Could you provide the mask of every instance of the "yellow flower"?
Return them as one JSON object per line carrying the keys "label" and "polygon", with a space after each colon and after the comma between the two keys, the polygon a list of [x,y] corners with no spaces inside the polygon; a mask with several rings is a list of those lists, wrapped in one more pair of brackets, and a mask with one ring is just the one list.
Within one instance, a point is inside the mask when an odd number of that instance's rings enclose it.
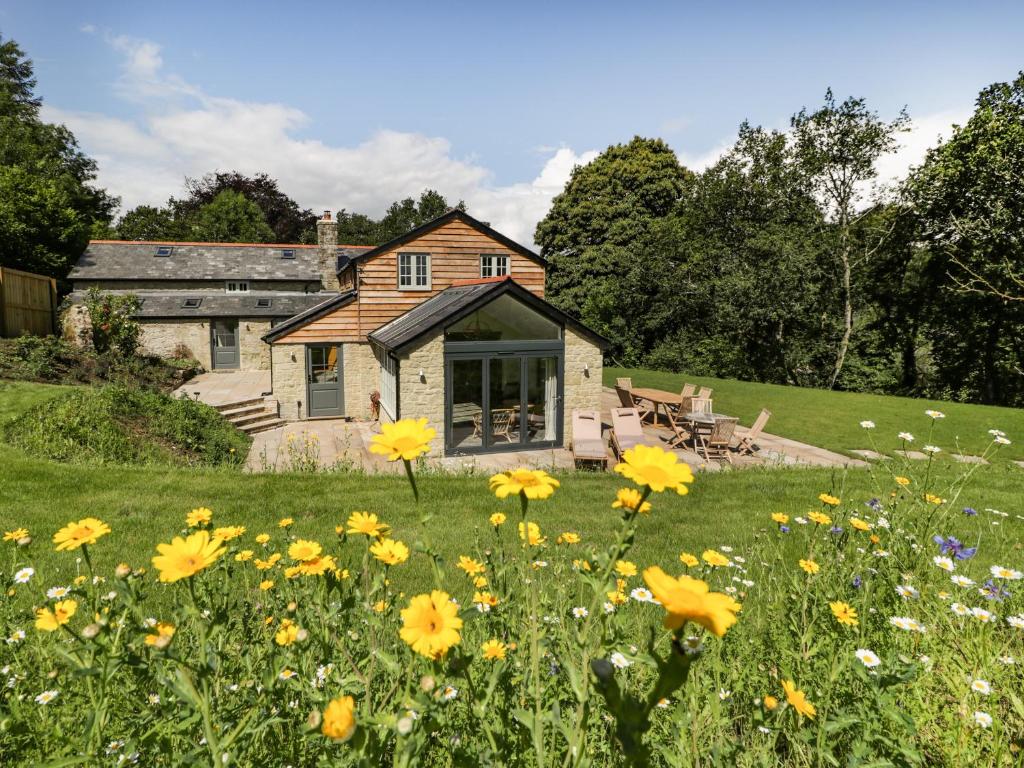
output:
{"label": "yellow flower", "polygon": [[291,544],[288,550],[288,554],[291,559],[295,561],[299,561],[310,560],[319,556],[322,552],[322,548],[320,544],[314,541],[299,539]]}
{"label": "yellow flower", "polygon": [[677,456],[657,446],[638,445],[634,448],[626,450],[623,455],[624,462],[616,465],[613,470],[641,486],[647,486],[654,492],[662,492],[667,489],[675,490],[680,496],[688,492],[686,484],[693,482],[694,478],[690,467],[685,463],[678,462]]}
{"label": "yellow flower", "polygon": [[664,620],[664,627],[677,632],[689,621],[695,622],[720,638],[737,621],[736,614],[742,606],[727,594],[711,592],[706,582],[683,575],[676,579],[667,574],[659,567],[655,566],[645,569],[643,576],[644,580],[654,596],[666,610],[667,614]]}
{"label": "yellow flower", "polygon": [[507,647],[504,643],[496,639],[491,639],[482,644],[481,648],[484,660],[502,660],[506,658]]}
{"label": "yellow flower", "polygon": [[274,566],[283,556],[279,553],[272,553],[266,560],[256,559],[254,560],[254,564],[258,570],[267,570],[273,568]]}
{"label": "yellow flower", "polygon": [[932,504],[939,505],[943,504],[945,501],[945,499],[930,493],[926,493],[924,496],[925,501]]}
{"label": "yellow flower", "polygon": [[875,534],[872,534],[869,538],[870,542],[874,544],[879,544],[881,540],[879,536]]}
{"label": "yellow flower", "polygon": [[818,498],[824,504],[831,506],[838,506],[842,500],[834,496],[830,495],[826,493],[821,493]]}
{"label": "yellow flower", "polygon": [[[322,555],[310,559],[301,561],[295,567],[298,573],[309,576],[321,576],[328,572],[337,570],[337,565],[333,556],[327,555]],[[288,572],[286,569],[286,576]]]}
{"label": "yellow flower", "polygon": [[829,602],[829,606],[838,623],[850,626],[858,626],[859,622],[857,612],[853,607],[842,601]]}
{"label": "yellow flower", "polygon": [[781,525],[786,525],[789,521],[789,515],[782,513],[773,513],[770,518],[775,522]]}
{"label": "yellow flower", "polygon": [[532,500],[545,499],[551,496],[556,488],[560,485],[559,481],[551,477],[544,470],[532,470],[525,468],[520,468],[493,475],[489,481],[490,488],[497,498],[503,499],[511,495],[523,494],[526,498]]}
{"label": "yellow flower", "polygon": [[234,559],[239,562],[245,562],[253,558],[254,552],[251,550],[242,550],[235,555]]}
{"label": "yellow flower", "polygon": [[557,538],[557,543],[562,543],[570,545],[580,543],[580,536],[573,532],[565,532]]}
{"label": "yellow flower", "polygon": [[910,484],[910,479],[902,476],[896,476],[894,479],[897,484],[904,487]]}
{"label": "yellow flower", "polygon": [[176,536],[169,544],[157,544],[158,556],[152,557],[152,565],[160,572],[159,577],[160,582],[170,583],[190,577],[214,563],[225,551],[222,540],[216,537],[211,538],[210,533],[204,529],[192,534],[185,539]]}
{"label": "yellow flower", "polygon": [[372,608],[375,612],[380,613],[384,613],[388,608],[387,602],[383,600],[380,600],[373,604]]}
{"label": "yellow flower", "polygon": [[286,618],[281,621],[274,638],[277,645],[284,647],[292,645],[297,639],[300,628],[293,620]]}
{"label": "yellow flower", "polygon": [[29,534],[29,529],[22,527],[12,531],[8,531],[3,534],[3,541],[16,542],[20,539],[27,537]]}
{"label": "yellow flower", "polygon": [[795,683],[791,680],[783,680],[782,686],[789,704],[801,715],[814,719],[816,715],[816,710],[813,704],[808,701],[804,692],[796,688]]}
{"label": "yellow flower", "polygon": [[352,696],[342,696],[330,701],[323,713],[321,731],[325,737],[346,742],[354,733],[356,726],[354,700]]}
{"label": "yellow flower", "polygon": [[278,525],[281,528],[286,528],[290,526],[294,523],[294,519],[290,517],[286,517],[279,520]]}
{"label": "yellow flower", "polygon": [[492,526],[497,527],[505,523],[507,519],[505,514],[498,512],[500,513],[495,513],[490,516],[489,521]]}
{"label": "yellow flower", "polygon": [[475,588],[480,589],[488,585],[488,579],[483,576],[479,576],[474,579],[473,583]]}
{"label": "yellow flower", "polygon": [[211,522],[212,518],[212,510],[204,507],[200,507],[192,510],[186,515],[186,523],[188,527],[198,527]]}
{"label": "yellow flower", "polygon": [[495,596],[488,592],[476,591],[473,596],[472,602],[474,605],[481,604],[493,607],[497,606],[500,600]]}
{"label": "yellow flower", "polygon": [[679,557],[680,561],[687,567],[693,567],[698,565],[699,561],[697,557],[687,552],[682,552]]}
{"label": "yellow flower", "polygon": [[269,534],[265,533],[260,533],[255,537],[255,541],[259,544],[263,545],[269,542],[270,538]]}
{"label": "yellow flower", "polygon": [[400,636],[415,652],[432,659],[439,659],[452,647],[459,644],[461,639],[459,632],[464,622],[458,616],[458,608],[450,599],[448,594],[439,590],[435,590],[428,594],[422,594],[412,598],[408,607],[401,611],[403,626],[400,631]]}
{"label": "yellow flower", "polygon": [[621,508],[633,512],[637,512],[641,514],[648,514],[652,508],[650,503],[645,501],[641,503],[642,493],[636,489],[632,488],[622,488],[617,491],[616,500],[611,504],[612,508]]}
{"label": "yellow flower", "polygon": [[484,573],[486,569],[484,564],[468,556],[460,555],[457,565],[458,568],[464,571],[467,576],[475,576]]}
{"label": "yellow flower", "polygon": [[385,455],[389,461],[403,460],[411,461],[430,451],[430,443],[436,435],[436,430],[426,426],[428,421],[425,417],[418,419],[403,419],[394,423],[381,423],[382,433],[372,437],[371,453]]}
{"label": "yellow flower", "polygon": [[627,597],[624,592],[615,590],[617,591],[609,591],[607,595],[609,602],[615,605],[624,605],[627,601]]}
{"label": "yellow flower", "polygon": [[232,540],[241,536],[245,533],[246,529],[244,526],[226,526],[224,527],[220,527],[213,530],[213,536],[220,539],[225,542]]}
{"label": "yellow flower", "polygon": [[274,587],[274,581],[268,579],[260,582],[259,587],[262,591],[268,591]]}
{"label": "yellow flower", "polygon": [[409,554],[409,549],[405,544],[399,541],[391,539],[384,539],[379,541],[370,547],[370,551],[376,559],[388,565],[395,565],[403,563],[408,560]]}
{"label": "yellow flower", "polygon": [[56,551],[67,551],[76,549],[83,545],[92,545],[101,537],[111,532],[110,526],[95,518],[90,517],[69,523],[53,535],[53,542],[56,546]]}
{"label": "yellow flower", "polygon": [[620,576],[628,578],[636,575],[638,571],[635,563],[623,560],[617,560],[615,566],[615,572],[619,574]]}
{"label": "yellow flower", "polygon": [[770,711],[774,710],[778,705],[778,699],[771,695],[766,695],[763,700],[764,708]]}
{"label": "yellow flower", "polygon": [[871,530],[872,526],[871,524],[857,517],[850,517],[849,521],[851,525],[855,530],[863,532]]}
{"label": "yellow flower", "polygon": [[[538,524],[529,521],[528,526],[529,546],[538,546],[546,541],[546,537],[542,537]],[[518,532],[521,540],[525,538],[523,523],[518,523]]]}
{"label": "yellow flower", "polygon": [[35,627],[40,630],[50,632],[58,630],[60,626],[67,624],[77,610],[78,604],[76,600],[70,599],[56,602],[52,611],[47,608],[36,609],[36,616]]}
{"label": "yellow flower", "polygon": [[352,512],[347,521],[347,533],[352,534],[359,534],[371,537],[381,537],[387,535],[389,526],[379,521],[377,515],[364,512]]}
{"label": "yellow flower", "polygon": [[168,640],[173,637],[176,631],[175,625],[169,622],[161,622],[156,623],[154,628],[156,631],[145,636],[145,644],[152,646],[157,645],[161,638],[167,638]]}
{"label": "yellow flower", "polygon": [[808,559],[800,559],[799,564],[800,568],[809,574],[817,574],[820,570],[820,566],[815,561]]}
{"label": "yellow flower", "polygon": [[832,523],[832,519],[827,515],[816,511],[808,514],[809,519],[819,525],[829,525]]}
{"label": "yellow flower", "polygon": [[730,565],[730,561],[726,556],[715,550],[708,549],[703,552],[701,556],[705,563],[714,567],[724,567]]}
{"label": "yellow flower", "polygon": [[592,569],[591,565],[588,560],[584,559],[573,559],[572,564],[575,569],[590,572]]}

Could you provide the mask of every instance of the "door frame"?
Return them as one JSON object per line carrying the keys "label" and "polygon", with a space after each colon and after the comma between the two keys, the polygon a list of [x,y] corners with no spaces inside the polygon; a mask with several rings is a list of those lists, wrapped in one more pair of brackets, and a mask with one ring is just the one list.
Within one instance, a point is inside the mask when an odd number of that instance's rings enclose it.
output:
{"label": "door frame", "polygon": [[[240,352],[240,336],[241,326],[239,318],[225,317],[221,318],[210,318],[210,354],[211,370],[238,370],[241,368]],[[233,321],[235,326],[234,366],[221,366],[217,365],[216,327],[217,323],[228,323]]]}
{"label": "door frame", "polygon": [[[564,341],[554,342],[450,342],[446,344],[444,359],[444,447],[445,455],[500,453],[561,447],[564,439]],[[493,443],[490,434],[490,419],[482,418],[483,432],[480,446],[466,447],[453,446],[452,422],[453,400],[453,362],[457,360],[480,360],[482,368],[482,409],[484,414],[490,413],[490,360],[517,357],[520,361],[520,443]],[[528,359],[533,358],[550,358],[556,359],[555,436],[553,440],[526,442],[524,424],[528,417],[523,406],[527,400],[528,378]]]}
{"label": "door frame", "polygon": [[[337,343],[323,343],[321,344],[306,344],[304,354],[305,362],[304,373],[306,380],[306,419],[341,418],[345,413],[344,368],[343,356],[344,350],[343,344]],[[338,402],[338,410],[337,414],[317,415],[312,414],[312,401],[311,350],[315,348],[320,349],[328,349],[334,347],[337,351],[336,359]]]}

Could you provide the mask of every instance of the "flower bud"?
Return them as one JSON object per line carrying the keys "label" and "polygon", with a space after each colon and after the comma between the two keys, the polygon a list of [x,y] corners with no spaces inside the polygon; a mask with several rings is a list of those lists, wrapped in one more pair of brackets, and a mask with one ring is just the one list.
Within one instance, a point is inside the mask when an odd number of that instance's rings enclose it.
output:
{"label": "flower bud", "polygon": [[312,731],[318,730],[322,722],[322,717],[321,712],[317,709],[313,709],[308,715],[306,723],[308,729]]}
{"label": "flower bud", "polygon": [[406,716],[399,719],[397,723],[397,730],[400,735],[407,735],[412,729],[413,725],[413,721],[411,717]]}
{"label": "flower bud", "polygon": [[97,623],[90,623],[81,630],[81,636],[86,639],[91,639],[97,636],[101,630],[101,626]]}
{"label": "flower bud", "polygon": [[420,680],[420,688],[425,692],[429,692],[433,690],[435,686],[435,682],[434,678],[430,675],[423,675]]}
{"label": "flower bud", "polygon": [[33,539],[30,535],[26,535],[17,539],[16,544],[20,547],[26,547],[31,544]]}
{"label": "flower bud", "polygon": [[294,601],[292,601],[288,603],[287,607],[287,611],[290,613],[294,613],[297,609],[297,603]]}
{"label": "flower bud", "polygon": [[120,563],[115,570],[115,574],[117,578],[123,579],[128,577],[132,572],[131,567],[125,563]]}
{"label": "flower bud", "polygon": [[171,636],[167,635],[159,635],[155,641],[154,644],[155,647],[162,650],[167,648],[171,642]]}
{"label": "flower bud", "polygon": [[308,638],[309,634],[307,630],[301,627],[296,634],[296,641],[300,643],[305,642]]}

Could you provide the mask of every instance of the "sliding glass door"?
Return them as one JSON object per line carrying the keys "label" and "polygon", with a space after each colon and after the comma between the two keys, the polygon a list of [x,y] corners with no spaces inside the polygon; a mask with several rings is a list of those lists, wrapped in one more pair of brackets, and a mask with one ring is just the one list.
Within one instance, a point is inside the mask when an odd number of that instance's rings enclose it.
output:
{"label": "sliding glass door", "polygon": [[454,453],[511,450],[552,446],[560,444],[561,430],[562,354],[546,352],[527,352],[453,353],[446,357],[446,452]]}

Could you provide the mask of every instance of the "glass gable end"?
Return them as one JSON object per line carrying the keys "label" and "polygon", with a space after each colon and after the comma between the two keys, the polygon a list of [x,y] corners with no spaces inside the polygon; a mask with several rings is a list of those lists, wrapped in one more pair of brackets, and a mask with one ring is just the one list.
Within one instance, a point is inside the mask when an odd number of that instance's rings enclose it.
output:
{"label": "glass gable end", "polygon": [[545,317],[515,298],[506,294],[500,296],[480,309],[450,326],[445,331],[445,341],[457,342],[504,341],[533,341],[544,340],[557,341],[562,338],[560,325]]}

